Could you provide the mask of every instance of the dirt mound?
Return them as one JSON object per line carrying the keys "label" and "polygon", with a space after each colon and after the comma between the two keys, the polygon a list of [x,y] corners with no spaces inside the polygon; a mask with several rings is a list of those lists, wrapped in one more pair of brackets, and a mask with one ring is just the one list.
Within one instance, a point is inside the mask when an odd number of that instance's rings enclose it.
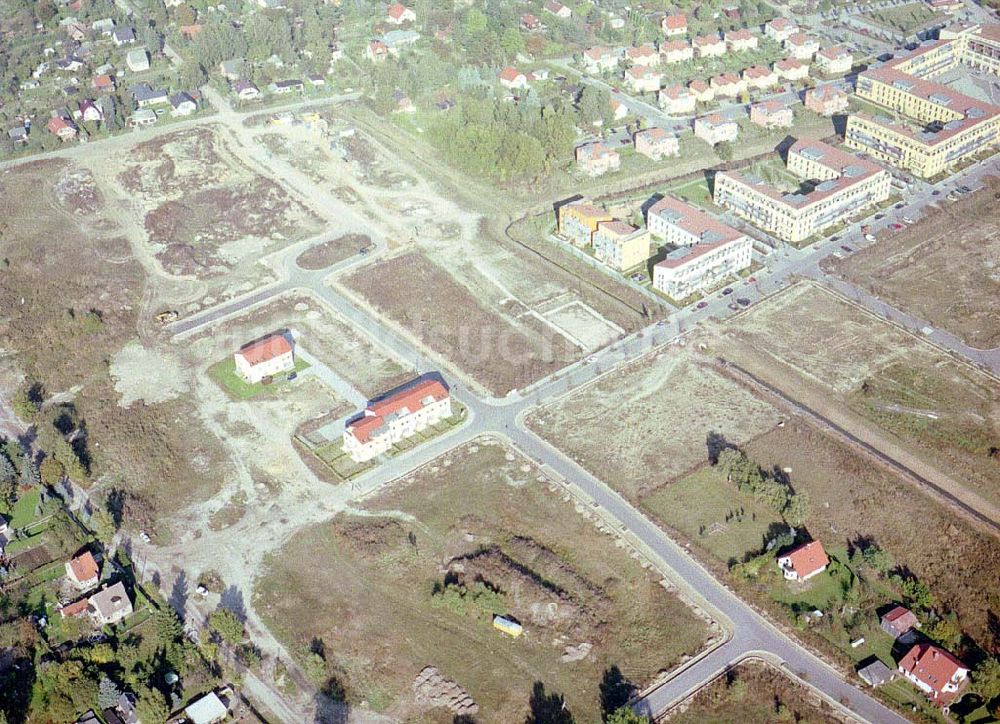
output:
{"label": "dirt mound", "polygon": [[418,700],[435,707],[446,707],[458,717],[472,716],[479,712],[479,707],[465,690],[455,682],[444,677],[440,673],[435,667],[429,666],[422,669],[413,682],[413,688]]}
{"label": "dirt mound", "polygon": [[352,549],[368,555],[380,555],[407,542],[408,533],[399,521],[389,518],[355,519],[339,521],[333,524],[337,535]]}
{"label": "dirt mound", "polygon": [[369,236],[362,234],[347,234],[311,247],[298,256],[296,264],[303,269],[310,270],[321,270],[350,257],[372,244]]}

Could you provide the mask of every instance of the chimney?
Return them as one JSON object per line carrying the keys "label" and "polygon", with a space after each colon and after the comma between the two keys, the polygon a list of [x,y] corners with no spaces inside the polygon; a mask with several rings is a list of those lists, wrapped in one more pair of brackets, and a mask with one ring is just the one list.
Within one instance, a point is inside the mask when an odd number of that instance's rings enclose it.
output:
{"label": "chimney", "polygon": [[939,654],[938,650],[933,648],[932,653],[932,659],[936,660],[938,658]]}

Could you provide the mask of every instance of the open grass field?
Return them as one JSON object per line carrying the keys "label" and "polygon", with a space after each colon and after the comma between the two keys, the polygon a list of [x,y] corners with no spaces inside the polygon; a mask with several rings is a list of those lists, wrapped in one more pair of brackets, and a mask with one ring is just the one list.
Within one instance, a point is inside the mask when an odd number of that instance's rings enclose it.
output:
{"label": "open grass field", "polygon": [[969,345],[984,349],[1000,346],[1000,276],[996,270],[1000,264],[1000,216],[996,212],[996,196],[1000,191],[1000,179],[993,177],[984,189],[954,203],[940,202],[943,208],[915,224],[880,238],[879,244],[830,263],[830,269],[901,309],[959,336]]}
{"label": "open grass field", "polygon": [[443,269],[419,253],[412,252],[367,266],[347,278],[348,286],[359,293],[381,313],[398,323],[436,352],[450,360],[494,394],[499,395],[528,384],[562,367],[581,356],[585,352],[543,321],[512,304],[507,308],[486,306],[472,290],[461,285]]}
{"label": "open grass field", "polygon": [[738,720],[747,724],[770,724],[777,721],[793,721],[802,724],[832,724],[849,721],[807,688],[791,680],[771,666],[760,661],[750,660],[742,663],[701,689],[689,700],[666,718],[672,724],[720,724],[733,721],[738,716]]}
{"label": "open grass field", "polygon": [[[600,717],[599,690],[604,671],[618,665],[625,678],[639,686],[704,645],[706,625],[590,521],[574,512],[571,500],[539,481],[539,472],[515,451],[481,438],[440,458],[365,504],[361,510],[301,533],[269,560],[254,601],[269,625],[294,652],[323,646],[330,676],[338,678],[354,706],[366,705],[404,720],[451,721],[446,709],[431,710],[414,699],[411,684],[424,667],[433,666],[464,689],[480,707],[477,720],[501,722],[524,720],[535,681],[543,683],[546,693],[562,694],[577,721],[595,721]],[[511,615],[524,625],[524,635],[512,639],[491,627],[492,613]]]}
{"label": "open grass field", "polygon": [[533,429],[582,464],[589,471],[634,500],[707,460],[709,433],[717,433],[732,443],[742,443],[770,429],[780,418],[775,408],[715,371],[690,347],[670,347],[653,358],[646,358],[622,370],[610,374],[537,412],[527,420]]}
{"label": "open grass field", "polygon": [[755,307],[730,326],[718,352],[782,389],[795,388],[793,396],[816,408],[851,415],[854,422],[935,467],[980,498],[995,505],[1000,501],[1000,461],[990,452],[1000,445],[1000,385],[991,377],[956,360],[920,338],[903,331],[814,284],[802,283]]}
{"label": "open grass field", "polygon": [[863,18],[876,24],[904,34],[915,32],[924,27],[940,21],[946,17],[936,12],[926,4],[922,2],[914,2],[894,7],[875,9],[863,14]]}

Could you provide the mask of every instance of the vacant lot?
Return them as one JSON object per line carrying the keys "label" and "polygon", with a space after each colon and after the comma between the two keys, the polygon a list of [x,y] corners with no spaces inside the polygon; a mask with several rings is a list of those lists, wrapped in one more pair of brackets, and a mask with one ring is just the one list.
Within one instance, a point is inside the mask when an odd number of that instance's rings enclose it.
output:
{"label": "vacant lot", "polygon": [[878,25],[903,34],[908,34],[939,21],[946,17],[939,14],[922,2],[915,2],[907,4],[888,8],[876,9],[862,15],[862,17]]}
{"label": "vacant lot", "polygon": [[772,667],[759,661],[746,661],[697,692],[686,704],[667,718],[673,724],[699,724],[734,721],[735,712],[739,712],[738,720],[747,724],[769,724],[776,721],[793,721],[802,724],[831,724],[847,721],[829,705],[805,687],[791,680]]}
{"label": "vacant lot", "polygon": [[1000,179],[992,178],[985,189],[940,210],[914,225],[880,239],[879,244],[832,263],[831,269],[897,307],[936,326],[952,332],[974,347],[985,349],[1000,346],[1000,246],[1000,214],[996,213],[996,195],[1000,190]]}
{"label": "vacant lot", "polygon": [[347,234],[315,245],[300,254],[295,262],[302,268],[309,270],[321,270],[355,255],[372,244],[369,236],[358,234]]}
{"label": "vacant lot", "polygon": [[864,427],[878,426],[891,444],[901,443],[981,498],[996,504],[1000,499],[1000,461],[993,452],[1000,444],[1000,386],[990,377],[950,357],[916,336],[910,335],[813,284],[803,283],[752,309],[730,328],[721,352],[780,388],[793,390],[792,397],[825,411],[849,413],[865,418]]}
{"label": "vacant lot", "polygon": [[[537,470],[516,453],[498,444],[481,439],[443,457],[368,504],[355,516],[345,515],[297,536],[270,561],[254,601],[270,626],[294,651],[324,649],[329,673],[344,685],[349,700],[410,720],[444,720],[445,710],[430,711],[414,697],[411,685],[423,667],[432,666],[460,686],[478,703],[481,720],[503,722],[524,720],[534,682],[543,682],[546,692],[565,695],[567,706],[580,722],[599,719],[599,686],[605,670],[617,665],[627,679],[639,685],[703,645],[707,631],[700,619],[661,586],[657,577],[643,569],[539,478]],[[524,634],[514,640],[495,630],[490,622],[495,612],[514,617],[524,625]]]}
{"label": "vacant lot", "polygon": [[91,174],[60,160],[23,165],[0,176],[0,293],[0,346],[9,354],[0,366],[5,383],[14,384],[25,374],[41,383],[47,395],[64,393],[86,425],[87,448],[92,458],[92,476],[113,475],[141,499],[163,505],[163,510],[174,510],[188,499],[205,497],[218,486],[222,457],[214,439],[206,433],[190,401],[175,398],[156,405],[132,404],[122,405],[107,363],[135,334],[145,277],[115,219],[113,206],[93,183]]}
{"label": "vacant lot", "polygon": [[218,130],[212,127],[201,127],[167,135],[137,146],[118,168],[115,181],[125,197],[140,204],[144,218],[142,223],[152,250],[163,269],[172,275],[207,278],[225,275],[240,264],[288,243],[315,234],[320,228],[319,220],[300,203],[292,199],[273,181],[257,174],[244,165]]}
{"label": "vacant lot", "polygon": [[597,476],[634,500],[708,459],[708,434],[718,433],[731,443],[741,443],[770,429],[779,419],[775,409],[711,368],[706,360],[687,348],[672,347],[657,355],[614,373],[538,412],[529,419],[530,426]]}
{"label": "vacant lot", "polygon": [[448,273],[421,254],[413,252],[368,266],[348,277],[347,284],[362,295],[381,313],[397,322],[435,351],[453,362],[494,394],[499,395],[528,384],[562,367],[584,353],[564,336],[517,307],[502,310],[487,307],[469,290],[454,280]]}

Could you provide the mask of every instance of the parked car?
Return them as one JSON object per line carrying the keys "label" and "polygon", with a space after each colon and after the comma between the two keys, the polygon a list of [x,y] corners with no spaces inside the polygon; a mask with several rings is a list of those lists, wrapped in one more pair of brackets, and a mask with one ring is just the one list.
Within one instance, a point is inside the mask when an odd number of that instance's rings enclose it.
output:
{"label": "parked car", "polygon": [[890,224],[888,228],[895,231],[903,228],[903,225],[899,223],[893,222],[895,223]]}
{"label": "parked car", "polygon": [[840,248],[844,251],[848,253],[852,253],[853,251],[854,250],[850,247],[842,244]]}
{"label": "parked car", "polygon": [[728,309],[735,311],[740,309],[738,308],[740,308],[738,304],[734,302],[727,304]]}
{"label": "parked car", "polygon": [[870,242],[874,242],[877,240],[875,236],[874,235],[869,233],[870,234],[865,234],[864,238],[868,241]]}
{"label": "parked car", "polygon": [[898,210],[904,208],[905,204],[901,202],[895,205],[894,208]]}
{"label": "parked car", "polygon": [[707,307],[709,302],[705,301],[700,301],[696,306],[697,309],[703,309]]}
{"label": "parked car", "polygon": [[738,298],[737,303],[741,306],[745,307],[750,305],[751,301],[749,298]]}
{"label": "parked car", "polygon": [[915,223],[915,222],[912,218],[907,216],[903,216],[901,220],[906,224],[910,225],[911,224]]}
{"label": "parked car", "polygon": [[936,196],[940,195],[941,191],[938,189],[934,189],[931,193],[932,196]]}
{"label": "parked car", "polygon": [[885,218],[885,214],[881,213],[879,213],[874,216],[875,221],[876,220],[880,220],[884,218]]}
{"label": "parked car", "polygon": [[722,296],[726,296],[733,293],[733,289],[730,287],[726,287],[722,292]]}
{"label": "parked car", "polygon": [[754,276],[750,276],[747,280],[748,283],[756,283],[757,281],[756,277]]}

